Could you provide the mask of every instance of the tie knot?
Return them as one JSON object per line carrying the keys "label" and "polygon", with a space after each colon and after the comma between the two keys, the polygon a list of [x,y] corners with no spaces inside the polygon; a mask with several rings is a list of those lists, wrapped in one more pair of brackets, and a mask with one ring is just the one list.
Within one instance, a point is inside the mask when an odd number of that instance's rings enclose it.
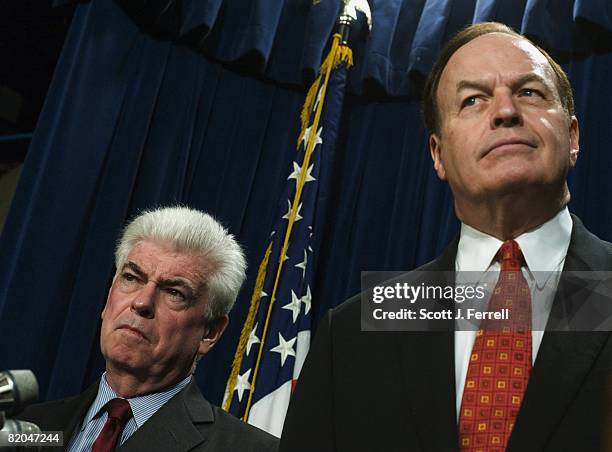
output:
{"label": "tie knot", "polygon": [[501,263],[501,271],[519,271],[524,259],[523,254],[517,242],[513,240],[505,240],[501,246],[498,252],[498,258]]}
{"label": "tie knot", "polygon": [[113,418],[116,419],[123,424],[128,420],[132,413],[130,405],[127,400],[118,398],[114,398],[106,404],[105,408],[108,413],[109,418]]}

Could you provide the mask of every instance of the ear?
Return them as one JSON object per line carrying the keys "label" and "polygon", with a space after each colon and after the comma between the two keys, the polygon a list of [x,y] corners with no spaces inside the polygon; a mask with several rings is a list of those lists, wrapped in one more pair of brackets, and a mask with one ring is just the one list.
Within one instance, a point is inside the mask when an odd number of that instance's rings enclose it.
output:
{"label": "ear", "polygon": [[200,342],[198,350],[198,355],[203,355],[207,353],[218,341],[229,323],[229,319],[227,315],[226,315],[213,322],[209,322],[206,326],[205,333],[203,337]]}
{"label": "ear", "polygon": [[578,157],[579,151],[579,126],[577,118],[573,115],[570,120],[569,130],[570,144],[570,166],[572,169],[575,165]]}
{"label": "ear", "polygon": [[435,134],[431,134],[429,138],[429,145],[431,157],[434,163],[434,168],[438,176],[442,180],[446,180],[446,175],[444,166],[441,157],[441,139]]}

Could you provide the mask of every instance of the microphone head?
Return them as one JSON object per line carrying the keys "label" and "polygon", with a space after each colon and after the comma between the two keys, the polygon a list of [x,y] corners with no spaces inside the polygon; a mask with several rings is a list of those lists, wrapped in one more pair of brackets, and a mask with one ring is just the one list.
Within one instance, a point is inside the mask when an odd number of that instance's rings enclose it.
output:
{"label": "microphone head", "polygon": [[30,422],[13,419],[6,419],[5,424],[0,433],[11,433],[15,434],[24,433],[28,434],[31,433],[40,433],[41,431],[39,427],[35,424]]}
{"label": "microphone head", "polygon": [[34,374],[31,370],[9,370],[0,372],[0,411],[5,411],[9,416],[21,412],[26,405],[35,402],[38,398],[38,385],[37,380]]}

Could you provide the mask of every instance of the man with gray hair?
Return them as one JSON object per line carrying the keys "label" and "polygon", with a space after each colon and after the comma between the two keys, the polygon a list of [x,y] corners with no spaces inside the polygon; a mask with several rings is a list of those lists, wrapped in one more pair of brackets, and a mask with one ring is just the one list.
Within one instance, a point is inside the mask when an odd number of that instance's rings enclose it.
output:
{"label": "man with gray hair", "polygon": [[198,360],[216,344],[228,324],[228,316],[245,277],[246,263],[242,250],[232,235],[208,214],[185,207],[167,207],[143,212],[129,223],[119,239],[115,254],[116,270],[103,312],[100,339],[101,350],[106,362],[106,371],[97,383],[76,397],[30,406],[20,417],[35,423],[44,431],[64,431],[64,443],[68,451],[109,451],[117,449],[124,451],[271,451],[276,449],[276,438],[231,416],[204,399],[192,377]]}

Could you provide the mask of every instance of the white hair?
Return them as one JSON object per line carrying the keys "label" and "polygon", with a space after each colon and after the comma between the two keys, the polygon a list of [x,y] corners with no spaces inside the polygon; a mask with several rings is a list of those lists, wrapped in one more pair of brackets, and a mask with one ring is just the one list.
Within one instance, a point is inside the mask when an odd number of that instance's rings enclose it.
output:
{"label": "white hair", "polygon": [[233,236],[217,221],[210,215],[192,208],[180,206],[171,206],[145,211],[136,216],[124,229],[117,243],[115,254],[115,263],[118,272],[123,267],[131,250],[139,241],[150,240],[171,246],[180,252],[189,252],[203,256],[211,266],[211,270],[204,281],[208,297],[206,320],[214,320],[228,314],[234,304],[240,288],[245,279],[246,263],[243,251]]}

